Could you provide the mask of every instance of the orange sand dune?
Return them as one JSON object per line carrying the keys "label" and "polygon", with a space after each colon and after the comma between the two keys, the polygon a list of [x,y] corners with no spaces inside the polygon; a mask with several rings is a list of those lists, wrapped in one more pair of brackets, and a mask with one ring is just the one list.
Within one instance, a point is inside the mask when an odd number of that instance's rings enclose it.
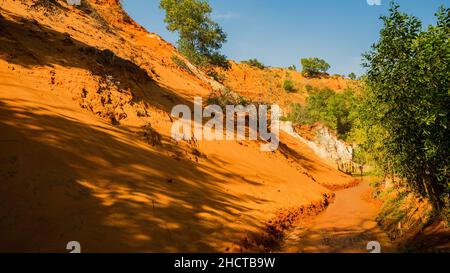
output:
{"label": "orange sand dune", "polygon": [[[247,64],[241,63],[231,62],[231,69],[226,71],[220,70],[219,74],[225,77],[223,84],[236,92],[253,100],[272,103],[276,103],[285,108],[289,107],[293,103],[304,103],[308,94],[306,88],[308,85],[314,88],[330,88],[338,92],[354,86],[358,83],[352,80],[336,76],[317,78],[308,78],[303,76],[300,72],[291,70],[284,68],[274,68],[260,69],[252,67]],[[282,87],[286,78],[292,81],[296,90],[291,93],[286,92]]]}
{"label": "orange sand dune", "polygon": [[172,62],[172,56],[178,54],[175,48],[155,35],[150,35],[124,15],[116,1],[108,1],[110,5],[102,6],[106,1],[88,1],[96,15],[66,5],[65,10],[46,16],[42,10],[35,11],[19,1],[4,1],[0,12],[0,251],[49,251],[64,252],[68,241],[80,241],[83,252],[112,251],[172,252],[241,251],[241,240],[250,234],[260,234],[266,223],[275,218],[280,209],[299,207],[323,201],[331,192],[322,185],[351,184],[353,179],[325,165],[305,146],[286,136],[280,136],[284,147],[275,153],[264,153],[259,150],[259,143],[247,141],[178,143],[170,138],[171,119],[169,115],[171,107],[179,103],[192,104],[194,96],[208,96],[215,84],[198,71],[186,72]]}

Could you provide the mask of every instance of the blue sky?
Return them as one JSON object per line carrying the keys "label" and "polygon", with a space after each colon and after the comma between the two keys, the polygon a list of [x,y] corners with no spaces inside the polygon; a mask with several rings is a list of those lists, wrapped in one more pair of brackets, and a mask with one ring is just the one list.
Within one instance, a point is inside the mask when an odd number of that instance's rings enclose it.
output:
{"label": "blue sky", "polygon": [[[361,65],[361,54],[369,50],[371,45],[378,40],[379,31],[382,25],[379,16],[387,13],[389,6],[389,0],[381,0],[381,6],[372,6],[367,4],[367,0],[209,0],[213,10],[212,18],[219,23],[228,35],[228,41],[223,47],[222,52],[231,59],[238,61],[257,58],[267,65],[277,67],[285,67],[294,64],[300,69],[300,58],[307,57],[319,57],[325,59],[331,66],[330,73],[346,74],[353,72],[360,74],[364,71]],[[170,42],[175,44],[177,35],[166,30],[163,20],[165,15],[164,11],[159,9],[159,0],[124,0],[124,7],[131,17],[151,32],[157,33]],[[440,5],[450,7],[450,0],[398,0],[402,10],[421,19],[425,26],[435,22],[434,15]]]}

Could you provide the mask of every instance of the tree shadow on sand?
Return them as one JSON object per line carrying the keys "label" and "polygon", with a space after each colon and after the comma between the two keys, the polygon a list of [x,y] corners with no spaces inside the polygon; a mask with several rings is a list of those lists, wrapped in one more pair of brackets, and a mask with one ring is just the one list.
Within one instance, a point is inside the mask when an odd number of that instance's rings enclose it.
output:
{"label": "tree shadow on sand", "polygon": [[[256,187],[260,184],[244,177],[226,171],[220,158],[207,158],[212,164],[206,164],[173,158],[164,151],[150,147],[139,140],[133,132],[112,127],[108,124],[90,125],[70,117],[52,113],[46,106],[32,107],[25,101],[1,100],[0,108],[0,251],[65,251],[66,243],[74,240],[80,242],[84,252],[109,251],[132,252],[176,252],[225,251],[216,247],[217,242],[229,241],[245,231],[238,224],[241,215],[251,210],[242,201],[260,204],[268,201],[245,193],[239,195],[227,193],[226,184],[232,180],[250,184]],[[0,58],[26,68],[63,66],[81,68],[99,77],[111,75],[120,82],[121,88],[133,89],[133,99],[137,102],[143,102],[168,113],[176,103],[192,106],[192,102],[169,89],[157,85],[149,75],[151,71],[115,54],[110,50],[97,48],[40,24],[36,21],[15,16],[0,8]],[[247,223],[250,227],[260,225],[259,220],[248,216]]]}
{"label": "tree shadow on sand", "polygon": [[[226,235],[237,234],[243,231],[224,224],[235,220],[249,209],[240,203],[241,198],[255,202],[266,202],[247,194],[239,196],[226,193],[226,180],[242,178],[222,170],[219,165],[215,170],[190,161],[178,161],[163,153],[129,141],[133,136],[106,133],[107,126],[87,126],[74,119],[58,115],[38,114],[46,109],[10,105],[11,101],[3,100],[0,104],[0,138],[0,180],[0,217],[1,251],[64,251],[66,242],[74,240],[81,241],[84,251],[146,251],[150,252],[199,251],[225,251],[214,247],[214,243],[227,240]],[[250,223],[258,226],[258,219],[249,219]]]}

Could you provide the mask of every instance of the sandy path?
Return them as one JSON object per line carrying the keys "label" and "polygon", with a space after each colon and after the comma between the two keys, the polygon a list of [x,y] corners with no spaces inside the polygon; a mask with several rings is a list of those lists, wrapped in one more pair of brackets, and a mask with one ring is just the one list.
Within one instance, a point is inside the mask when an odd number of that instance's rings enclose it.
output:
{"label": "sandy path", "polygon": [[363,252],[369,252],[366,248],[369,241],[378,241],[381,245],[381,252],[393,252],[394,249],[387,236],[377,225],[375,221],[378,211],[377,205],[367,200],[367,196],[369,189],[369,181],[365,180],[355,187],[337,192],[335,202],[323,213],[308,222],[298,226],[288,233],[282,248],[283,252],[342,252],[346,253]]}

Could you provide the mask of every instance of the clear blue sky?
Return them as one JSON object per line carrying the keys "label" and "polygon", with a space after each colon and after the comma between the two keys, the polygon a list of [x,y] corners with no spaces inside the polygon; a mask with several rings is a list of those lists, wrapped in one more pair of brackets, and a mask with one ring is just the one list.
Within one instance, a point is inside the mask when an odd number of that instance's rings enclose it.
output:
{"label": "clear blue sky", "polygon": [[[346,74],[353,72],[359,74],[363,73],[363,69],[360,65],[361,61],[361,54],[369,50],[371,45],[378,40],[379,31],[382,25],[379,16],[387,13],[390,1],[386,0],[381,0],[381,6],[371,6],[367,4],[367,0],[209,0],[213,10],[212,18],[219,23],[228,35],[228,41],[221,51],[231,59],[239,61],[251,58],[257,58],[267,65],[277,67],[284,67],[294,64],[300,69],[299,59],[305,57],[318,57],[323,58],[331,64],[331,73]],[[170,42],[175,44],[177,35],[166,30],[163,20],[165,15],[164,11],[159,9],[159,0],[124,0],[124,7],[131,17],[151,32],[157,33]],[[434,15],[440,5],[450,7],[450,0],[398,0],[402,10],[421,19],[425,26],[435,22]]]}

